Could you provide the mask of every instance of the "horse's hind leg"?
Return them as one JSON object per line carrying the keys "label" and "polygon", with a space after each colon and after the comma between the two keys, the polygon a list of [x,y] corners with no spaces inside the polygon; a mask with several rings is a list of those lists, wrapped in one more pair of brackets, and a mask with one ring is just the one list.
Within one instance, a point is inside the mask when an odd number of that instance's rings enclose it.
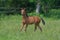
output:
{"label": "horse's hind leg", "polygon": [[37,27],[37,25],[35,25],[35,27],[34,31],[36,31]]}
{"label": "horse's hind leg", "polygon": [[37,24],[38,27],[41,31],[42,33],[42,28],[38,25]]}

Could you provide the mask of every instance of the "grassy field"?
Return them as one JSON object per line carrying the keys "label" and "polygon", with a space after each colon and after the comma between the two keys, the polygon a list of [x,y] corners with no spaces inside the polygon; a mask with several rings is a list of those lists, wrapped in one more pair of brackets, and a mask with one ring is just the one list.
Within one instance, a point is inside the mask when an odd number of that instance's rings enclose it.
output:
{"label": "grassy field", "polygon": [[60,40],[60,19],[56,20],[58,19],[48,18],[44,18],[44,19],[46,23],[46,25],[43,25],[41,21],[41,24],[40,24],[43,30],[42,33],[38,28],[36,32],[34,32],[34,25],[29,25],[28,29],[27,27],[27,32],[22,31],[21,33],[20,30],[22,20],[22,16],[18,15],[8,15],[10,16],[1,17],[0,20],[0,40]]}

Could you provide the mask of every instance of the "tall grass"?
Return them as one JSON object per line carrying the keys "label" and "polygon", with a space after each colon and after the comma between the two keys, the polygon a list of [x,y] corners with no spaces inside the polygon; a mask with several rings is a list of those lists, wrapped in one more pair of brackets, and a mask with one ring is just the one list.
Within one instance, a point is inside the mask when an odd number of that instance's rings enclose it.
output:
{"label": "tall grass", "polygon": [[0,18],[0,40],[60,40],[60,18],[59,20],[55,20],[51,18],[44,18],[44,19],[46,23],[46,25],[43,25],[41,21],[41,24],[40,24],[43,30],[42,33],[37,27],[37,31],[35,33],[34,30],[34,25],[29,25],[27,29],[27,32],[24,32],[24,29],[21,33],[20,28],[22,24],[22,16],[20,15],[8,15],[10,16],[5,16]]}

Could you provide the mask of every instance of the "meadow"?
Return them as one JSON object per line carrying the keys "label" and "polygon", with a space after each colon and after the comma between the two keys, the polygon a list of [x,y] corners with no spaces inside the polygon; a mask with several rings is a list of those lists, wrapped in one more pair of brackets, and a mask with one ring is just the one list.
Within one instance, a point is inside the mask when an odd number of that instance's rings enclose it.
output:
{"label": "meadow", "polygon": [[43,26],[42,21],[40,24],[43,30],[42,33],[38,28],[35,33],[34,31],[34,23],[33,25],[29,25],[27,29],[27,32],[24,32],[24,30],[22,31],[20,31],[20,28],[22,24],[22,16],[20,15],[8,15],[10,16],[6,16],[2,17],[4,16],[0,17],[0,40],[60,40],[60,19],[56,19],[43,17],[45,21],[46,24],[44,25]]}

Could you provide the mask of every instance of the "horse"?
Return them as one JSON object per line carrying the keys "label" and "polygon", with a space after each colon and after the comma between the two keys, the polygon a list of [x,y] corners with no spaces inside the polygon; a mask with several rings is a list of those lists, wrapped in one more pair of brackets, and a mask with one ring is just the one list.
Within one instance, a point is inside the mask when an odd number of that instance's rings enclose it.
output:
{"label": "horse", "polygon": [[42,20],[43,25],[45,25],[45,21],[43,20],[44,19],[37,16],[28,16],[26,12],[26,9],[24,8],[21,9],[22,21],[22,23],[21,32],[24,27],[26,28],[24,30],[25,32],[29,24],[34,24],[35,26],[34,31],[36,31],[37,27],[41,30],[42,33],[42,29],[40,25],[39,24]]}

